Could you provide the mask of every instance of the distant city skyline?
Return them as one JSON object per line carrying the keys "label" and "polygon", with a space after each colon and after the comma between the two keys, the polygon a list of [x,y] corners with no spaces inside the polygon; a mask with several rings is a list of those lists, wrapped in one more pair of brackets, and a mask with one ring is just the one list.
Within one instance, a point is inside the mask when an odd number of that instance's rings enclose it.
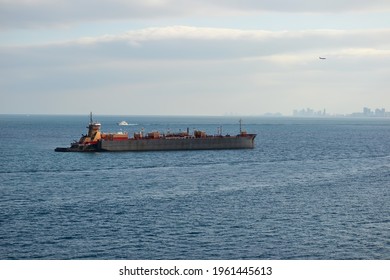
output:
{"label": "distant city skyline", "polygon": [[299,109],[301,110],[294,109],[293,112],[292,116],[301,117],[328,117],[333,116],[366,117],[390,117],[390,112],[387,112],[385,108],[380,108],[372,109],[367,107],[363,107],[361,112],[353,112],[341,114],[334,114],[328,113],[327,114],[326,109],[320,110],[316,110],[309,108]]}

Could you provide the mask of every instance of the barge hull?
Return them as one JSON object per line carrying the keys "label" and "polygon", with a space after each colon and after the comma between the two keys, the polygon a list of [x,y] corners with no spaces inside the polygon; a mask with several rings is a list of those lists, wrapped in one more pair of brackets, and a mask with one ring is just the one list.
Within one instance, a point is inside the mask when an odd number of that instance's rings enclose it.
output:
{"label": "barge hull", "polygon": [[108,151],[112,152],[119,151],[155,151],[178,150],[203,150],[226,149],[254,149],[254,142],[255,134],[249,134],[244,136],[222,137],[191,138],[153,139],[131,139],[120,141],[103,140],[99,142],[97,151]]}

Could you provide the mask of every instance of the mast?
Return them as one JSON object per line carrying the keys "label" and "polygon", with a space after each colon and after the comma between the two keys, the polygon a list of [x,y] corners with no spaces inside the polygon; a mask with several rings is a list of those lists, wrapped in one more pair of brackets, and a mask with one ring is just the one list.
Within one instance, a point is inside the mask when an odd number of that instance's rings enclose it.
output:
{"label": "mast", "polygon": [[241,120],[240,118],[239,123],[240,135],[242,132],[242,118]]}

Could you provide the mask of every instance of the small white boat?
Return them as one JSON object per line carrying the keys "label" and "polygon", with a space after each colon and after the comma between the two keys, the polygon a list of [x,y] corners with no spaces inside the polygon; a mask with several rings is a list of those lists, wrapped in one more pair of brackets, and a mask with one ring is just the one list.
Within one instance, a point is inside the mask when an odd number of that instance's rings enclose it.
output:
{"label": "small white boat", "polygon": [[128,126],[129,125],[126,121],[122,121],[117,124],[120,126]]}

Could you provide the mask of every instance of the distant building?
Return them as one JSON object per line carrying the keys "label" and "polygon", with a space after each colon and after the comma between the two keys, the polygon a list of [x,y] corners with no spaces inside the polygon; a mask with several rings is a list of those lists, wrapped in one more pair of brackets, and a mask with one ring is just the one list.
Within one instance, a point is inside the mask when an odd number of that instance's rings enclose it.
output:
{"label": "distant building", "polygon": [[362,112],[356,112],[351,114],[350,116],[355,117],[390,117],[390,112],[386,112],[385,108],[381,108],[381,109],[378,108],[374,110],[369,109],[371,108],[365,107],[364,107]]}
{"label": "distant building", "polygon": [[293,116],[298,117],[322,117],[327,116],[325,108],[324,110],[322,110],[316,111],[310,108],[305,108],[307,109],[295,110],[293,112]]}
{"label": "distant building", "polygon": [[375,112],[375,116],[380,117],[384,117],[386,116],[386,112],[384,108],[380,109],[376,109]]}

